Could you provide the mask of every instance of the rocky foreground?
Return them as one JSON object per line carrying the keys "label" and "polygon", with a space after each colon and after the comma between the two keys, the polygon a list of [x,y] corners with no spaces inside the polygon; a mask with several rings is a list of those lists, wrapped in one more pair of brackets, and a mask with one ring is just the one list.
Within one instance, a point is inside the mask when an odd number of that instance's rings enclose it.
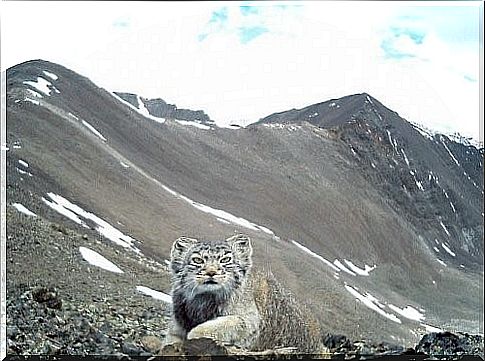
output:
{"label": "rocky foreground", "polygon": [[[222,346],[208,339],[202,339],[162,348],[162,341],[166,331],[169,314],[167,308],[149,306],[135,302],[131,303],[124,300],[95,299],[85,304],[61,298],[56,288],[39,286],[31,287],[25,285],[15,290],[9,290],[10,295],[7,300],[7,355],[110,355],[121,358],[162,355],[180,356],[185,355],[213,355],[229,357],[235,355],[258,359],[287,358],[298,352],[290,348],[276,349],[258,353],[251,353]],[[328,350],[323,355],[307,355],[312,358],[349,358],[364,359],[390,355],[428,355],[441,359],[454,359],[467,355],[483,358],[484,341],[482,336],[457,333],[444,332],[426,334],[413,349],[387,343],[373,344],[364,340],[353,341],[342,335],[324,335],[323,342]]]}

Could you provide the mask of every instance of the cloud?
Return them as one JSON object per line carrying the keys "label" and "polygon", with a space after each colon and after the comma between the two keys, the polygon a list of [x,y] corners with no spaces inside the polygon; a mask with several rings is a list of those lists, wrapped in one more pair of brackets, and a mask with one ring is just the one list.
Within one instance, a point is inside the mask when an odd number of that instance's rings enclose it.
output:
{"label": "cloud", "polygon": [[115,19],[113,22],[113,26],[116,28],[128,28],[130,25],[130,19],[126,17],[122,17]]}
{"label": "cloud", "polygon": [[239,30],[239,37],[242,44],[245,44],[253,40],[259,36],[265,33],[269,32],[270,31],[266,28],[262,26],[255,26],[253,27],[240,27]]}
{"label": "cloud", "polygon": [[290,17],[294,12],[294,10],[301,7],[300,5],[296,6],[291,5],[263,5],[259,2],[257,6],[247,2],[245,5],[240,5],[236,4],[222,7],[212,11],[209,19],[203,30],[197,36],[198,41],[202,42],[213,36],[229,38],[243,45],[247,44],[264,34],[276,31],[281,27],[275,24],[274,18],[279,20],[283,14]]}
{"label": "cloud", "polygon": [[228,11],[227,7],[224,7],[212,12],[211,17],[209,21],[209,23],[213,23],[222,24],[222,25],[227,22],[228,18]]}
{"label": "cloud", "polygon": [[473,82],[477,82],[477,79],[471,76],[465,74],[464,77],[467,81]]}
{"label": "cloud", "polygon": [[256,6],[252,6],[244,5],[246,6],[241,6],[239,7],[240,11],[243,16],[248,16],[258,14],[259,10],[260,9]]}
{"label": "cloud", "polygon": [[415,44],[409,37],[397,37],[395,38],[388,38],[383,40],[381,44],[381,48],[382,48],[384,52],[386,57],[392,59],[398,59],[412,58],[417,57],[413,48]]}
{"label": "cloud", "polygon": [[[467,6],[453,6],[441,11],[439,6],[396,2],[362,3],[328,2],[281,3],[273,2],[198,2],[191,6],[178,2],[159,2],[123,3],[101,2],[99,11],[93,12],[92,8],[80,2],[5,2],[2,6],[2,59],[2,66],[10,66],[29,59],[42,58],[60,63],[88,77],[100,86],[113,91],[127,91],[153,98],[160,97],[180,107],[205,110],[218,123],[255,121],[274,112],[300,107],[354,93],[367,92],[404,117],[439,130],[452,129],[479,138],[479,50],[480,6],[458,11],[455,19],[453,10]],[[39,29],[50,36],[40,43],[32,34]],[[39,13],[48,13],[56,17],[56,22],[47,22]],[[86,18],[91,19],[88,27],[85,23]]]}
{"label": "cloud", "polygon": [[[383,38],[380,46],[383,51],[386,58],[402,60],[403,59],[419,57],[421,52],[420,47],[424,43],[427,33],[425,30],[415,24],[403,26],[391,24]],[[420,60],[429,60],[423,58]]]}

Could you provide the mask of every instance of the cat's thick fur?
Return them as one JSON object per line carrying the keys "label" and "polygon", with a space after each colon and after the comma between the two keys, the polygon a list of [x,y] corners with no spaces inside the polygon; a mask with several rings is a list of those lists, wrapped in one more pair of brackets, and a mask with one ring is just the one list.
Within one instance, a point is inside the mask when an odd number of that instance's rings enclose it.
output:
{"label": "cat's thick fur", "polygon": [[236,235],[224,241],[212,242],[199,241],[193,238],[181,237],[174,242],[171,252],[172,292],[173,307],[172,324],[166,339],[167,344],[196,338],[207,337],[227,345],[231,345],[248,350],[260,350],[278,347],[294,347],[303,352],[317,352],[320,347],[320,331],[317,323],[276,280],[270,272],[252,272],[252,246],[249,238],[244,235]]}

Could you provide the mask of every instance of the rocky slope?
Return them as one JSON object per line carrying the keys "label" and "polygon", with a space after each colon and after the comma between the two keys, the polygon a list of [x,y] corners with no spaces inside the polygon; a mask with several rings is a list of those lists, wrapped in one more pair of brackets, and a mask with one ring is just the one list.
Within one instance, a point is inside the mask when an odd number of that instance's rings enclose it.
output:
{"label": "rocky slope", "polygon": [[[70,315],[71,307],[54,310],[74,319],[84,317],[94,329],[84,334],[83,340],[92,339],[105,321],[100,316],[120,315],[127,322],[104,335],[113,341],[113,349],[122,353],[123,340],[146,353],[140,341],[143,336],[164,335],[170,288],[166,264],[171,243],[180,235],[214,239],[243,231],[253,239],[256,267],[268,267],[297,298],[313,310],[327,334],[343,334],[350,339],[414,348],[425,334],[437,329],[454,332],[483,333],[483,150],[461,144],[445,136],[429,134],[406,121],[367,94],[359,94],[269,116],[246,128],[226,129],[194,120],[162,118],[142,99],[145,108],[98,87],[86,78],[57,64],[34,60],[7,70],[7,273],[10,322],[17,323],[19,307],[41,307],[33,313],[45,320],[48,307],[36,301],[32,292],[39,287],[54,287],[63,303],[81,311]],[[85,249],[94,251],[116,265],[123,273],[94,266]],[[11,350],[30,350],[41,345],[36,342],[26,346],[12,337]],[[63,348],[71,353],[80,336],[74,337]],[[146,308],[160,324],[142,317]],[[109,347],[101,341],[98,349],[86,347],[85,353]],[[67,332],[69,325],[58,325],[55,332]],[[46,330],[52,325],[40,320]],[[136,336],[127,334],[132,326]]]}
{"label": "rocky slope", "polygon": [[161,118],[168,118],[199,123],[205,125],[213,125],[215,124],[204,111],[200,110],[180,109],[175,105],[166,103],[163,99],[159,98],[155,99],[149,99],[141,97],[135,94],[119,92],[115,92],[116,95],[137,108],[144,111],[153,116]]}

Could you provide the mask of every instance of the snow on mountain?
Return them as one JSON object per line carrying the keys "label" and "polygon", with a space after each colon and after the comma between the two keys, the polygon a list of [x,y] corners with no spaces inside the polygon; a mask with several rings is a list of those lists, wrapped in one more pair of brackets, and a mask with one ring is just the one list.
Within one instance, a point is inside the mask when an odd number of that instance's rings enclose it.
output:
{"label": "snow on mountain", "polygon": [[[7,196],[12,207],[7,207],[11,244],[26,245],[30,238],[21,235],[25,228],[38,227],[41,241],[53,238],[44,229],[54,230],[71,251],[59,254],[54,246],[47,250],[68,265],[68,257],[82,257],[79,246],[92,250],[118,266],[124,273],[105,272],[106,286],[147,302],[171,302],[168,295],[158,290],[168,290],[170,282],[166,263],[172,242],[181,235],[215,240],[241,231],[252,237],[255,267],[270,268],[280,282],[314,313],[326,332],[392,342],[391,335],[409,346],[432,326],[469,332],[483,332],[481,289],[483,274],[483,151],[463,144],[453,137],[441,136],[407,121],[368,94],[356,94],[274,114],[246,127],[219,128],[204,112],[178,108],[160,99],[147,99],[131,93],[111,93],[100,88],[87,79],[59,65],[42,61],[31,61],[7,70],[7,108],[9,123],[6,143],[2,145],[7,161]],[[87,281],[79,291],[56,280],[57,268],[46,259],[47,278],[75,298],[100,291]],[[65,277],[93,277],[89,262],[78,262],[80,270]],[[10,269],[17,276],[25,273],[14,263]],[[26,209],[37,217],[18,215]],[[29,273],[29,283],[41,282]],[[19,286],[20,281],[10,278],[11,284]]]}

